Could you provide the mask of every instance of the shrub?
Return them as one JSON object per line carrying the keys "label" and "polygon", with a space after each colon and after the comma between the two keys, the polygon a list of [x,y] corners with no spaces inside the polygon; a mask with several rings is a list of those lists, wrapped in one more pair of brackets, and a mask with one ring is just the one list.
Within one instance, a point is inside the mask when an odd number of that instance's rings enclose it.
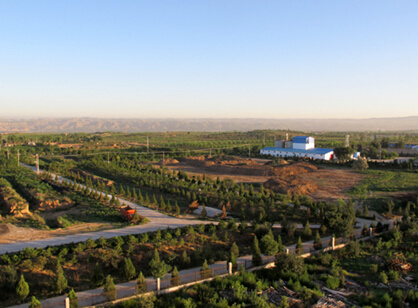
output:
{"label": "shrub", "polygon": [[326,287],[330,289],[334,289],[333,290],[339,287],[340,283],[340,279],[336,277],[328,277],[326,281]]}

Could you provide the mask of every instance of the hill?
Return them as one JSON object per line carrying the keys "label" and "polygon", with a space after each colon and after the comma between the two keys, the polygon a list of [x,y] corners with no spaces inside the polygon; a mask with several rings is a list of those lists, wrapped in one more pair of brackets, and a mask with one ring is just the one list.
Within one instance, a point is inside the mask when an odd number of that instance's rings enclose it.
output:
{"label": "hill", "polygon": [[81,118],[50,118],[28,119],[0,119],[0,132],[65,132],[69,133],[76,132],[95,132],[99,131],[142,132],[191,131],[245,131],[259,129],[285,129],[307,131],[418,131],[418,116],[410,116],[412,117],[391,118],[349,119],[224,119],[127,119]]}

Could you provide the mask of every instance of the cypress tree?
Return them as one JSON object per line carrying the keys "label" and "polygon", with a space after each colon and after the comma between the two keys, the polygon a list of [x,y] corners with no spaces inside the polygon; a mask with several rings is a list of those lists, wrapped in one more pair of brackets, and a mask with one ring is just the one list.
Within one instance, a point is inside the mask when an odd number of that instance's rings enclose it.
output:
{"label": "cypress tree", "polygon": [[111,276],[109,274],[106,278],[105,285],[104,283],[103,295],[106,299],[108,301],[112,301],[116,299],[117,297],[117,291],[115,285]]}
{"label": "cypress tree", "polygon": [[58,262],[56,269],[56,275],[54,281],[56,291],[60,294],[67,288],[68,284],[67,280],[64,275],[63,269],[60,263]]}
{"label": "cypress tree", "polygon": [[236,243],[237,242],[233,242],[232,246],[231,247],[230,252],[234,254],[237,258],[239,255],[239,248]]}
{"label": "cypress tree", "polygon": [[165,211],[166,209],[166,205],[164,199],[162,195],[160,195],[159,209],[162,211]]}
{"label": "cypress tree", "polygon": [[152,275],[157,278],[162,278],[171,270],[171,266],[166,264],[165,262],[160,260],[160,257],[157,249],[156,248],[154,252],[154,256],[152,259],[149,263],[150,268],[151,272]]}
{"label": "cypress tree", "polygon": [[284,246],[282,242],[282,239],[279,233],[278,238],[278,253],[280,253],[284,252]]}
{"label": "cypress tree", "polygon": [[124,278],[129,281],[130,280],[134,277],[136,276],[136,270],[130,258],[124,258],[123,260],[122,271]]}
{"label": "cypress tree", "polygon": [[136,192],[136,190],[137,189],[133,188],[133,192],[132,196],[135,201],[139,200],[138,199],[138,196]]}
{"label": "cypress tree", "polygon": [[71,288],[71,290],[68,295],[68,296],[70,300],[70,308],[77,308],[79,307],[78,298],[76,293],[73,288],[72,290]]}
{"label": "cypress tree", "polygon": [[30,303],[29,308],[42,308],[42,306],[40,302],[39,303],[39,299],[38,301],[35,296],[34,297],[33,295]]}
{"label": "cypress tree", "polygon": [[22,301],[26,299],[26,298],[29,294],[29,286],[26,282],[24,278],[23,274],[22,274],[20,279],[16,288],[16,294],[19,300]]}
{"label": "cypress tree", "polygon": [[121,196],[125,195],[125,191],[122,185],[120,185],[119,191],[119,195],[123,195]]}
{"label": "cypress tree", "polygon": [[201,279],[206,279],[211,277],[212,275],[210,268],[207,263],[207,262],[206,258],[203,264],[201,270],[200,268],[200,273]]}
{"label": "cypress tree", "polygon": [[207,219],[207,213],[205,205],[203,205],[201,214],[201,218],[205,219],[206,217]]}
{"label": "cypress tree", "polygon": [[181,283],[180,282],[179,272],[176,266],[174,266],[174,268],[172,272],[171,279],[171,285],[176,286],[177,286]]}
{"label": "cypress tree", "polygon": [[143,202],[144,200],[141,190],[139,188],[138,193],[138,199],[137,197],[138,201],[139,202]]}
{"label": "cypress tree", "polygon": [[148,195],[146,192],[145,197],[144,203],[147,205],[150,205],[150,200]]}
{"label": "cypress tree", "polygon": [[178,216],[180,215],[180,208],[177,203],[176,201],[175,208],[175,215]]}
{"label": "cypress tree", "polygon": [[103,272],[101,268],[98,263],[96,263],[94,268],[93,271],[91,278],[91,281],[95,287],[100,286],[102,285],[104,281],[104,277]]}
{"label": "cypress tree", "polygon": [[318,231],[317,230],[315,235],[314,242],[314,247],[317,251],[318,250],[322,248],[322,241],[320,235]]}
{"label": "cypress tree", "polygon": [[142,272],[143,271],[141,271],[138,277],[137,282],[137,292],[140,293],[145,293],[147,290],[146,280]]}
{"label": "cypress tree", "polygon": [[262,264],[261,252],[259,246],[259,242],[257,236],[254,236],[252,251],[253,253],[252,258],[252,262],[253,266],[258,266]]}
{"label": "cypress tree", "polygon": [[300,236],[296,245],[296,252],[299,256],[300,255],[303,253],[303,243],[301,238]]}
{"label": "cypress tree", "polygon": [[304,228],[303,233],[303,237],[307,240],[309,240],[311,238],[312,234],[312,229],[311,231],[309,221],[307,221]]}
{"label": "cypress tree", "polygon": [[167,204],[167,208],[166,209],[168,213],[171,213],[172,212],[172,208],[170,204],[170,201],[168,201]]}
{"label": "cypress tree", "polygon": [[130,198],[131,197],[131,193],[129,187],[130,186],[127,186],[126,197]]}

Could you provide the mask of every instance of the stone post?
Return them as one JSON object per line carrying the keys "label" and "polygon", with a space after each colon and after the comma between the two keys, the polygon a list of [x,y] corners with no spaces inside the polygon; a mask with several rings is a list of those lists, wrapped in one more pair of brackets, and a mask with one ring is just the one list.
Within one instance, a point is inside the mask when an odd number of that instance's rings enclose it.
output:
{"label": "stone post", "polygon": [[160,278],[157,278],[156,282],[157,286],[157,294],[159,294],[161,286],[160,285]]}
{"label": "stone post", "polygon": [[285,249],[285,253],[288,255],[290,252],[291,251],[287,248]]}
{"label": "stone post", "polygon": [[228,262],[228,274],[231,275],[232,275],[232,263],[230,262]]}
{"label": "stone post", "polygon": [[335,250],[335,239],[336,238],[332,237],[331,242],[332,246],[332,250]]}
{"label": "stone post", "polygon": [[70,301],[69,297],[66,297],[65,300],[65,308],[70,308]]}
{"label": "stone post", "polygon": [[369,230],[369,236],[372,237],[373,235],[373,228],[370,227]]}

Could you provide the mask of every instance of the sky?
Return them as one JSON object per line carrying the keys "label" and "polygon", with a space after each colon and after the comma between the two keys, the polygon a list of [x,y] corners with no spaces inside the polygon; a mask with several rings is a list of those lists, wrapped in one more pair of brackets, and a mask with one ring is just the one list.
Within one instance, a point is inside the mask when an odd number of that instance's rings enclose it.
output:
{"label": "sky", "polygon": [[63,1],[59,0],[41,1],[1,0],[0,5],[0,118],[69,117],[138,118],[349,118],[390,117],[418,115],[418,1],[376,1],[265,0],[249,1],[243,0],[137,1]]}

